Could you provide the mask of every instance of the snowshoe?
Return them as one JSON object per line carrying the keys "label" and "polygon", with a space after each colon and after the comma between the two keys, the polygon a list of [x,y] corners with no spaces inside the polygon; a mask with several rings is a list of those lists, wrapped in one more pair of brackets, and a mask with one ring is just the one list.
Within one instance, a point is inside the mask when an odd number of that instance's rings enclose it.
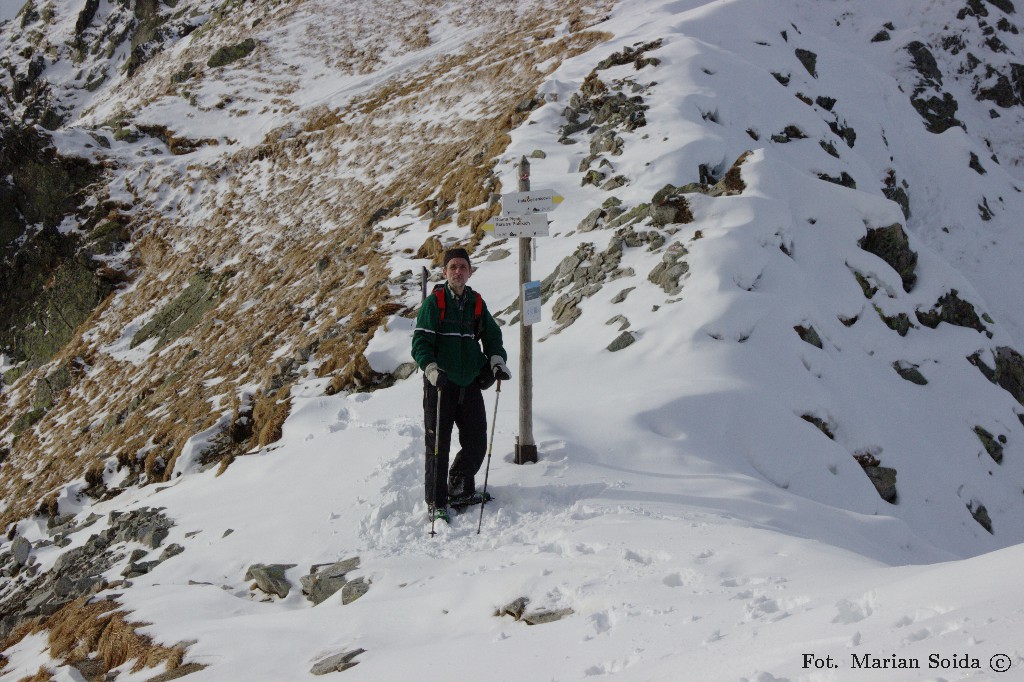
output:
{"label": "snowshoe", "polygon": [[490,493],[480,491],[472,493],[458,498],[449,498],[449,505],[455,510],[460,512],[466,508],[471,506],[488,502],[494,499]]}

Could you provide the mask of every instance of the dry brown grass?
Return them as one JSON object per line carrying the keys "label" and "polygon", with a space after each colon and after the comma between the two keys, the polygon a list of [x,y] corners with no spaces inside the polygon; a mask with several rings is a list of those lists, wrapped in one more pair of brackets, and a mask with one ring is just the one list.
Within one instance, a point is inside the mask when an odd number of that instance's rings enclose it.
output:
{"label": "dry brown grass", "polygon": [[[315,349],[319,376],[331,376],[331,390],[363,390],[379,381],[362,352],[394,305],[388,284],[391,274],[373,217],[419,207],[434,225],[453,222],[464,234],[459,241],[472,250],[482,237],[479,228],[498,208],[487,208],[488,195],[501,191],[493,166],[509,142],[508,132],[523,121],[540,83],[565,58],[583,52],[609,36],[590,29],[612,5],[606,0],[482,5],[466,1],[461,11],[450,11],[443,19],[467,29],[490,26],[460,53],[445,55],[386,82],[341,109],[311,107],[297,133],[276,129],[261,144],[206,167],[194,164],[172,179],[159,168],[141,167],[126,179],[138,197],[132,235],[137,276],[129,292],[106,301],[54,362],[86,359],[92,370],[59,398],[54,409],[16,441],[0,474],[0,497],[9,503],[0,517],[5,526],[38,510],[42,497],[91,470],[91,484],[108,457],[153,481],[169,477],[182,446],[190,436],[211,426],[245,386],[263,387],[253,399],[255,426],[250,440],[231,452],[239,453],[274,442],[290,409],[286,387],[297,377],[282,375],[281,360],[301,349]],[[430,0],[395,2],[391,16],[357,17],[349,3],[332,4],[309,47],[326,61],[357,74],[376,67],[387,49],[418,50],[426,44],[438,8],[454,6]],[[201,267],[222,274],[219,304],[182,338],[137,364],[115,359],[101,348],[118,340],[128,323],[177,295]],[[162,214],[148,198],[165,183],[182,185],[181,197],[202,203],[203,216]],[[285,102],[294,76],[266,50],[258,58],[268,88]],[[0,426],[27,410],[35,373],[22,380],[0,403]],[[403,27],[398,47],[374,44],[374,29],[361,18]],[[262,25],[300,18],[323,0],[302,0],[282,7]],[[211,30],[211,36],[248,35],[227,17]],[[555,38],[554,29],[568,17],[577,31]],[[442,246],[436,239],[423,246],[430,257],[438,257]],[[321,39],[324,33],[351,38],[352,45]]]}
{"label": "dry brown grass", "polygon": [[[133,660],[132,672],[164,665],[168,671],[179,668],[186,652],[181,646],[169,647],[157,644],[148,636],[139,634],[137,630],[147,624],[129,621],[117,602],[104,600],[91,602],[89,597],[83,597],[67,605],[49,617],[39,618],[21,623],[2,645],[5,651],[31,634],[47,632],[50,655],[66,664],[94,656],[100,660],[107,671]],[[42,668],[36,675],[25,679],[52,680],[52,674]]]}
{"label": "dry brown grass", "polygon": [[261,447],[281,439],[283,425],[290,411],[290,403],[288,395],[291,388],[290,384],[273,393],[260,395],[255,402],[253,411],[254,429],[256,436],[256,444]]}
{"label": "dry brown grass", "polygon": [[55,679],[52,672],[48,668],[41,666],[35,674],[20,678],[17,682],[51,682]]}

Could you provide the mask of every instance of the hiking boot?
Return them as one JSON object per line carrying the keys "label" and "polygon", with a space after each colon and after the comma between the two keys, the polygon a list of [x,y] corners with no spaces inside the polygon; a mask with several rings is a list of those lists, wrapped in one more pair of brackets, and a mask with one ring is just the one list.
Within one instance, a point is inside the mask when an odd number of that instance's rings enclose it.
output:
{"label": "hiking boot", "polygon": [[427,520],[433,522],[440,519],[446,523],[450,523],[451,515],[447,507],[439,507],[435,509],[428,509]]}
{"label": "hiking boot", "polygon": [[461,499],[472,496],[475,491],[475,482],[473,477],[455,473],[450,473],[448,483],[448,490],[449,498],[454,499]]}

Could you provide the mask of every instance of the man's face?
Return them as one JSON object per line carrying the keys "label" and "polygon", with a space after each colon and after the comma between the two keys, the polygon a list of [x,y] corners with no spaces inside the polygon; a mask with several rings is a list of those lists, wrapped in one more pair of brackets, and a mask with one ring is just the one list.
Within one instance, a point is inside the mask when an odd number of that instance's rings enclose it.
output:
{"label": "man's face", "polygon": [[444,268],[444,274],[449,284],[457,290],[461,290],[466,284],[472,273],[471,267],[468,261],[462,258],[452,258]]}

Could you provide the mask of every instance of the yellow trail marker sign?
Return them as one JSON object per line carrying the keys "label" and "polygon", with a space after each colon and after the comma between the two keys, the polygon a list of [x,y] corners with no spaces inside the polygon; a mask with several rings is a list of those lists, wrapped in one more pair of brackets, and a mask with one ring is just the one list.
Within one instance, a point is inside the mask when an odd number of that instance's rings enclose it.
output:
{"label": "yellow trail marker sign", "polygon": [[530,214],[521,214],[503,215],[493,218],[491,222],[483,224],[482,229],[487,232],[492,232],[495,238],[528,237],[549,236],[549,228],[547,215],[543,213],[532,213]]}
{"label": "yellow trail marker sign", "polygon": [[564,200],[563,196],[559,195],[552,189],[543,189],[502,194],[502,212],[509,215],[514,214],[518,215],[536,213],[541,213],[553,210]]}

